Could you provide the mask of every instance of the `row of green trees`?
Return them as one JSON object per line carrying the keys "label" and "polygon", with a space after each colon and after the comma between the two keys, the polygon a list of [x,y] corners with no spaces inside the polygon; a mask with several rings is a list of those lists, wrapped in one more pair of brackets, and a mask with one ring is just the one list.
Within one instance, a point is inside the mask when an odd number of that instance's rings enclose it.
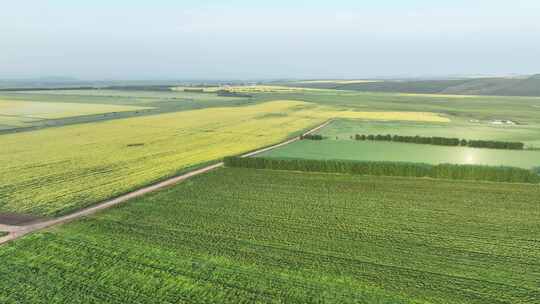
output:
{"label": "row of green trees", "polygon": [[530,170],[511,167],[500,167],[490,166],[468,165],[446,164],[434,165],[419,163],[395,162],[342,161],[336,160],[320,160],[286,159],[252,158],[228,157],[224,160],[226,167],[236,167],[262,169],[316,172],[385,176],[423,177],[464,180],[478,180],[500,182],[527,183],[540,183],[540,175]]}
{"label": "row of green trees", "polygon": [[244,93],[231,91],[229,90],[221,89],[223,90],[219,90],[216,92],[217,96],[224,97],[240,97],[249,98],[253,97],[252,95]]}
{"label": "row of green trees", "polygon": [[409,143],[426,144],[449,146],[464,146],[480,148],[506,149],[517,150],[523,150],[525,145],[521,142],[509,142],[485,140],[468,140],[456,138],[436,137],[409,136],[393,135],[388,134],[386,135],[364,135],[356,134],[354,139],[359,140],[388,141]]}
{"label": "row of green trees", "polygon": [[469,140],[468,142],[468,146],[472,147],[485,148],[502,149],[523,150],[525,146],[524,143],[520,142],[508,142],[496,141],[476,140]]}
{"label": "row of green trees", "polygon": [[305,134],[300,136],[300,139],[305,140],[303,139],[312,140],[323,140],[323,136],[319,134]]}

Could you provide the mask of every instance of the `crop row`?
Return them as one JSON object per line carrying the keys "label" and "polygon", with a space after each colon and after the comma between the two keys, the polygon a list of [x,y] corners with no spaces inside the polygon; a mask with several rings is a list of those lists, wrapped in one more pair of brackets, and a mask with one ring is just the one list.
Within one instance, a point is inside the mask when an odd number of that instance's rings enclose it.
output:
{"label": "crop row", "polygon": [[146,196],[114,210],[43,233],[36,234],[0,248],[1,269],[0,278],[0,303],[376,303],[533,303],[540,294],[537,283],[539,248],[536,240],[540,231],[535,222],[539,215],[535,206],[540,190],[534,185],[498,184],[419,179],[371,177],[231,168],[225,168],[201,176],[163,191]]}

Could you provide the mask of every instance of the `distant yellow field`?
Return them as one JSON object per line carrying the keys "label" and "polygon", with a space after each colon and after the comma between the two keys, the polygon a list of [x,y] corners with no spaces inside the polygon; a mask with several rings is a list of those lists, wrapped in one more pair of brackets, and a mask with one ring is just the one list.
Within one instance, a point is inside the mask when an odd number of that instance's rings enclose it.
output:
{"label": "distant yellow field", "polygon": [[23,133],[0,135],[0,186],[0,213],[5,211],[49,215],[53,215],[80,208],[174,174],[186,167],[251,150],[283,140],[292,133],[313,126],[333,117],[392,120],[446,121],[433,113],[381,112],[353,112],[297,101],[274,101],[261,104],[241,107],[213,108],[117,120],[81,125],[74,125]]}
{"label": "distant yellow field", "polygon": [[221,89],[223,89],[224,88],[219,86],[201,87],[190,87],[182,86],[179,86],[170,88],[172,91],[184,92],[182,91],[197,91],[199,90],[204,93],[214,93]]}
{"label": "distant yellow field", "polygon": [[255,85],[253,86],[235,86],[228,88],[232,91],[236,92],[249,93],[251,92],[256,93],[258,92],[263,93],[268,92],[266,93],[273,92],[289,92],[308,91],[319,90],[317,89],[306,88],[290,87],[284,86],[262,85]]}
{"label": "distant yellow field", "polygon": [[456,99],[471,98],[485,98],[485,96],[475,95],[467,95],[437,94],[431,94],[411,93],[396,93],[396,95],[401,96],[419,97],[438,98],[452,98]]}
{"label": "distant yellow field", "polygon": [[340,111],[330,108],[325,108],[312,115],[320,117],[333,117],[338,118],[361,119],[369,120],[390,121],[411,121],[434,122],[448,122],[451,120],[446,117],[440,116],[440,115],[428,112],[370,112],[362,111],[362,112],[346,110]]}
{"label": "distant yellow field", "polygon": [[38,119],[56,119],[69,117],[118,112],[133,111],[143,109],[150,109],[147,107],[125,106],[100,104],[73,103],[38,102],[22,101],[0,100],[0,125],[24,126],[26,122]]}
{"label": "distant yellow field", "polygon": [[22,127],[29,126],[33,121],[40,120],[35,118],[16,116],[4,115],[0,114],[0,129],[9,129],[18,127]]}
{"label": "distant yellow field", "polygon": [[194,87],[175,87],[171,89],[174,91],[187,91],[200,90],[204,93],[215,93],[220,90],[227,90],[232,92],[243,93],[276,93],[283,92],[281,93],[304,91],[308,91],[321,90],[319,89],[306,88],[292,87],[283,86],[265,85],[246,85],[244,86],[226,86],[206,87],[202,88]]}
{"label": "distant yellow field", "polygon": [[382,80],[309,80],[305,81],[299,81],[294,83],[311,84],[324,84],[328,83],[343,84],[354,84],[369,83],[382,82]]}

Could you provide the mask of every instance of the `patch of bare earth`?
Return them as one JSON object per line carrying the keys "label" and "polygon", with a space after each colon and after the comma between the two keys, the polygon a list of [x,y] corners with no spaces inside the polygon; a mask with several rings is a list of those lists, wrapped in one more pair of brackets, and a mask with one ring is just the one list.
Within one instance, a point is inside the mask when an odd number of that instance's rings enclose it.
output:
{"label": "patch of bare earth", "polygon": [[41,221],[48,219],[46,218],[24,214],[8,213],[0,213],[0,224],[4,225],[17,226],[21,226]]}

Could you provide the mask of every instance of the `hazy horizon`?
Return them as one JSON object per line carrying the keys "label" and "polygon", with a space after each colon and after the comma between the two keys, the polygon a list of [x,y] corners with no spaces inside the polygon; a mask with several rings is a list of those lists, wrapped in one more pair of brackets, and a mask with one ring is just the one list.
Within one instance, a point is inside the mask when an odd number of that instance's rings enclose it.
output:
{"label": "hazy horizon", "polygon": [[328,3],[321,1],[272,1],[258,2],[237,0],[224,3],[216,1],[114,1],[100,0],[84,3],[62,0],[39,1],[25,0],[4,4],[0,14],[0,30],[3,34],[0,62],[0,79],[18,79],[56,76],[77,78],[82,80],[99,79],[267,79],[290,78],[305,79],[340,78],[435,77],[469,75],[520,75],[540,73],[540,63],[537,59],[540,49],[540,2],[532,0],[511,1],[461,0],[432,2],[427,0],[335,1]]}

